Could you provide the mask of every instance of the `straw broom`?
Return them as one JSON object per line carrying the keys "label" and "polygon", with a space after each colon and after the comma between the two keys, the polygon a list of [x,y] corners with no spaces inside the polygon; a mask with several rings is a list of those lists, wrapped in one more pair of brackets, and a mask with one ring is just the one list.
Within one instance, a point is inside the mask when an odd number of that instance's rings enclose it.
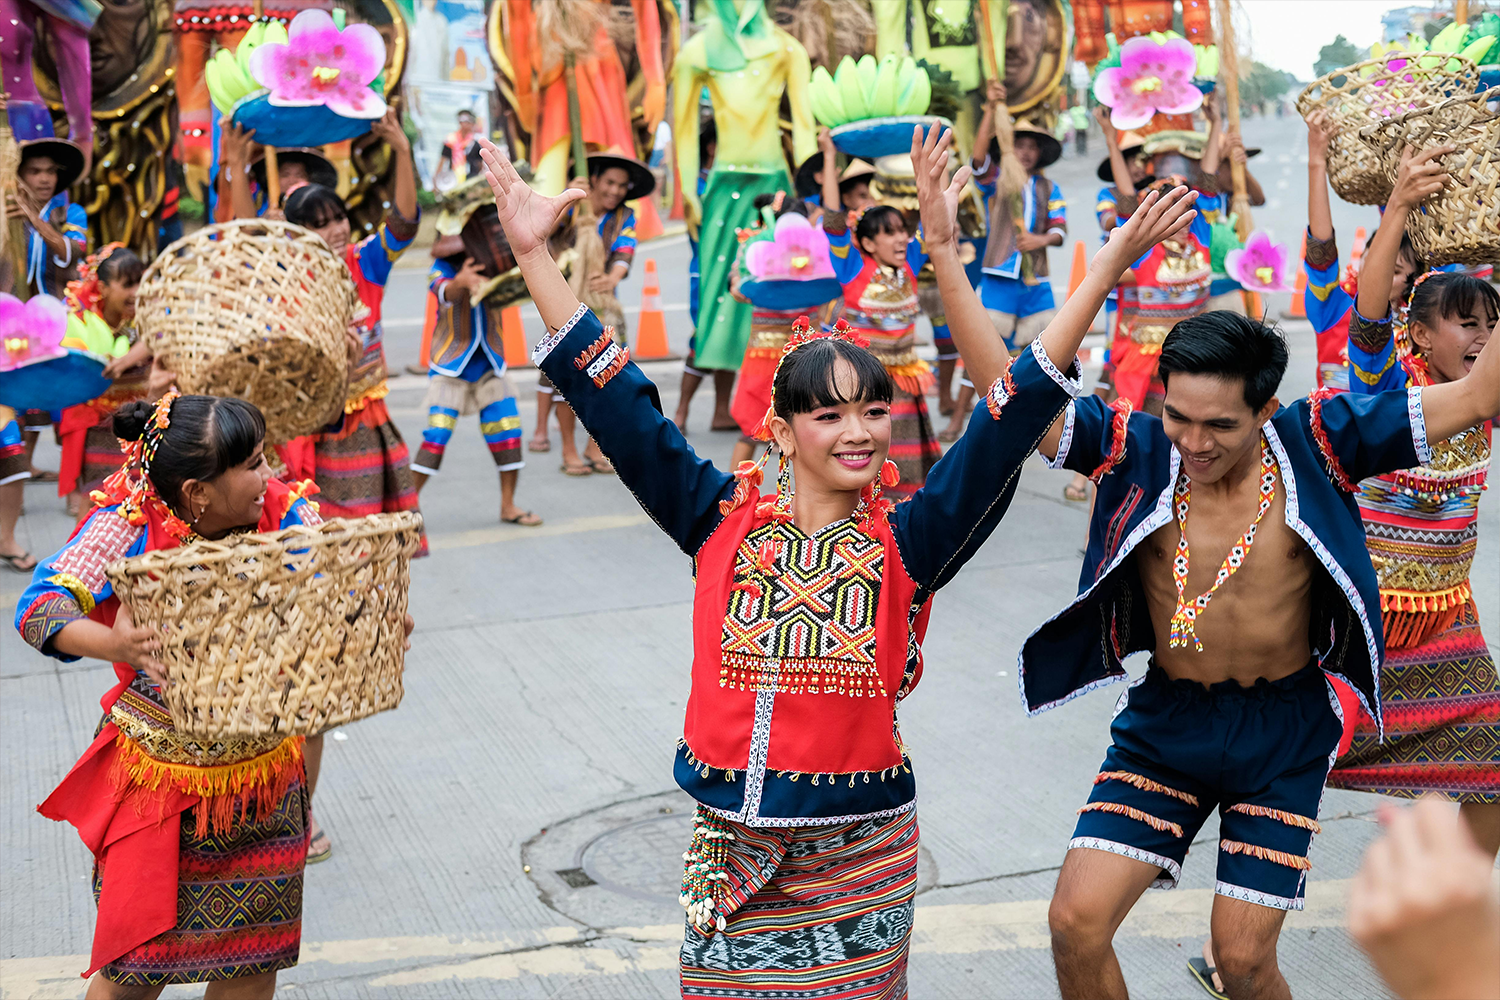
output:
{"label": "straw broom", "polygon": [[[1024,217],[1023,194],[1027,177],[1014,155],[1013,123],[1007,107],[997,107],[994,117],[995,138],[1000,151],[998,191],[1003,192],[1010,204],[1012,218],[1019,224]],[[995,79],[1004,81],[1006,42],[1009,0],[979,0],[975,13],[994,67]],[[1030,256],[1021,254],[1022,277],[1030,278],[1034,275]],[[995,18],[991,16],[991,6],[995,8]]]}

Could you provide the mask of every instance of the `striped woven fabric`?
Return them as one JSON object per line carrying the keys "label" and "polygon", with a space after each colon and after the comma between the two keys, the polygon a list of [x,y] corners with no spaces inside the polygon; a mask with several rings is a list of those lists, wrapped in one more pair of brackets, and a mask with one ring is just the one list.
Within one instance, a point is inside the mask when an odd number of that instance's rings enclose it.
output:
{"label": "striped woven fabric", "polygon": [[683,998],[818,998],[824,1000],[882,1000],[907,997],[906,970],[917,876],[918,825],[914,808],[895,816],[840,824],[785,828],[754,828],[729,823],[734,835],[727,867],[731,889],[719,912],[728,913],[725,929],[707,934],[687,924],[681,956],[681,985]]}
{"label": "striped woven fabric", "polygon": [[891,435],[888,458],[896,464],[900,474],[900,483],[886,490],[886,494],[897,500],[909,499],[925,482],[926,475],[941,457],[941,449],[929,418],[925,398],[897,388],[891,407]]}

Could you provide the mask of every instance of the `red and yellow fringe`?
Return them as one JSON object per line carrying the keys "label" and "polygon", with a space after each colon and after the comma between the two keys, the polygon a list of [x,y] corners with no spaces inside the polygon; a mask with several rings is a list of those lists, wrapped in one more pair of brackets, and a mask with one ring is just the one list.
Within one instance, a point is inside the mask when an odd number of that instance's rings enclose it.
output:
{"label": "red and yellow fringe", "polygon": [[1101,463],[1088,477],[1096,485],[1124,459],[1126,453],[1128,420],[1133,408],[1131,401],[1123,395],[1111,404],[1114,414],[1111,423],[1111,444],[1109,452]]}
{"label": "red and yellow fringe", "polygon": [[293,783],[303,779],[303,736],[289,737],[268,753],[232,764],[206,767],[160,761],[148,755],[135,740],[121,732],[115,740],[119,752],[110,774],[110,781],[121,791],[131,784],[151,794],[137,808],[143,813],[152,801],[163,811],[168,791],[197,796],[201,799],[194,807],[196,837],[205,837],[211,828],[216,835],[230,832],[237,816],[247,817],[250,801],[254,796],[258,816],[263,818],[275,811]]}
{"label": "red and yellow fringe", "polygon": [[1327,466],[1330,476],[1337,487],[1348,493],[1354,493],[1357,487],[1351,480],[1335,454],[1328,439],[1321,417],[1321,406],[1323,401],[1337,394],[1337,390],[1325,385],[1307,396],[1310,410],[1310,426],[1320,452]]}
{"label": "red and yellow fringe", "polygon": [[1451,627],[1461,610],[1472,599],[1472,590],[1466,581],[1445,591],[1427,593],[1393,590],[1381,590],[1381,607],[1386,647],[1390,649],[1407,649],[1419,647],[1430,639]]}
{"label": "red and yellow fringe", "polygon": [[925,361],[919,360],[911,363],[885,366],[897,389],[919,397],[925,395],[927,391],[935,382],[935,376]]}
{"label": "red and yellow fringe", "polygon": [[1237,841],[1221,840],[1220,845],[1221,850],[1233,854],[1244,854],[1287,867],[1299,870],[1310,870],[1311,866],[1309,859],[1303,856],[1298,856]]}
{"label": "red and yellow fringe", "polygon": [[1287,825],[1309,830],[1316,834],[1322,833],[1320,825],[1315,819],[1273,808],[1249,803],[1237,803],[1229,807],[1227,811],[1273,819]]}
{"label": "red and yellow fringe", "polygon": [[1109,780],[1119,780],[1142,790],[1160,793],[1176,798],[1196,807],[1200,801],[1193,795],[1172,788],[1138,774],[1124,771],[1111,771],[1098,774],[1093,783],[1097,785]]}
{"label": "red and yellow fringe", "polygon": [[1089,802],[1077,811],[1080,814],[1091,811],[1104,811],[1127,817],[1144,823],[1161,832],[1168,832],[1179,839],[1184,836],[1183,828],[1178,824],[1163,820],[1137,809],[1120,803],[1105,801]]}

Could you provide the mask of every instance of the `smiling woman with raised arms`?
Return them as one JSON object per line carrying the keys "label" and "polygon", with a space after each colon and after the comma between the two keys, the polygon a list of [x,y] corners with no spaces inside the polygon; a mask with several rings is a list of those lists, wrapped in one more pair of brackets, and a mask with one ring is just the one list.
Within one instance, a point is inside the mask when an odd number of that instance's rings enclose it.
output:
{"label": "smiling woman with raised arms", "polygon": [[[692,685],[674,769],[677,782],[699,803],[681,894],[689,916],[681,958],[683,996],[903,997],[917,867],[916,784],[896,724],[896,704],[917,685],[930,600],[992,532],[1010,501],[1020,466],[1079,386],[1065,374],[1096,309],[1128,263],[1191,217],[1190,199],[1149,200],[1095,262],[1097,272],[1029,352],[991,379],[986,408],[909,502],[896,506],[887,498],[893,384],[883,365],[842,329],[825,335],[799,323],[773,376],[769,427],[783,458],[774,494],[759,493],[764,458],[726,475],[695,455],[674,423],[662,415],[656,388],[571,291],[544,245],[558,218],[582,192],[543,197],[527,187],[492,145],[483,152],[505,233],[548,330],[532,357],[570,403],[646,511],[696,564]],[[944,190],[940,160],[927,199],[950,216],[964,176]],[[943,223],[938,238],[953,241],[954,226]]]}

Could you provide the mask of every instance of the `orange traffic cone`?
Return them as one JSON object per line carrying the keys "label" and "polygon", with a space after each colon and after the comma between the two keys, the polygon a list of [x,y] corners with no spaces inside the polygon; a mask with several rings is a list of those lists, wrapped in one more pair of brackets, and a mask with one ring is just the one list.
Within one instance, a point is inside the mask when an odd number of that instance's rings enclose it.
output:
{"label": "orange traffic cone", "polygon": [[1282,312],[1282,319],[1305,319],[1306,315],[1304,298],[1307,287],[1306,269],[1301,264],[1306,258],[1306,234],[1304,230],[1301,259],[1292,300],[1288,309]]}
{"label": "orange traffic cone", "polygon": [[523,330],[519,306],[508,306],[501,311],[502,337],[503,349],[507,367],[512,368],[532,367],[531,361]]}
{"label": "orange traffic cone", "polygon": [[646,258],[640,314],[638,318],[633,356],[635,360],[675,360],[681,356],[670,353],[665,329],[664,314],[661,307],[659,282],[656,261],[652,258]]}
{"label": "orange traffic cone", "polygon": [[1353,246],[1351,250],[1351,261],[1358,261],[1362,256],[1365,250],[1367,241],[1367,233],[1365,228],[1361,226],[1356,228]]}
{"label": "orange traffic cone", "polygon": [[1075,242],[1067,295],[1069,299],[1081,285],[1086,275],[1088,263],[1086,250],[1084,241],[1080,240]]}

